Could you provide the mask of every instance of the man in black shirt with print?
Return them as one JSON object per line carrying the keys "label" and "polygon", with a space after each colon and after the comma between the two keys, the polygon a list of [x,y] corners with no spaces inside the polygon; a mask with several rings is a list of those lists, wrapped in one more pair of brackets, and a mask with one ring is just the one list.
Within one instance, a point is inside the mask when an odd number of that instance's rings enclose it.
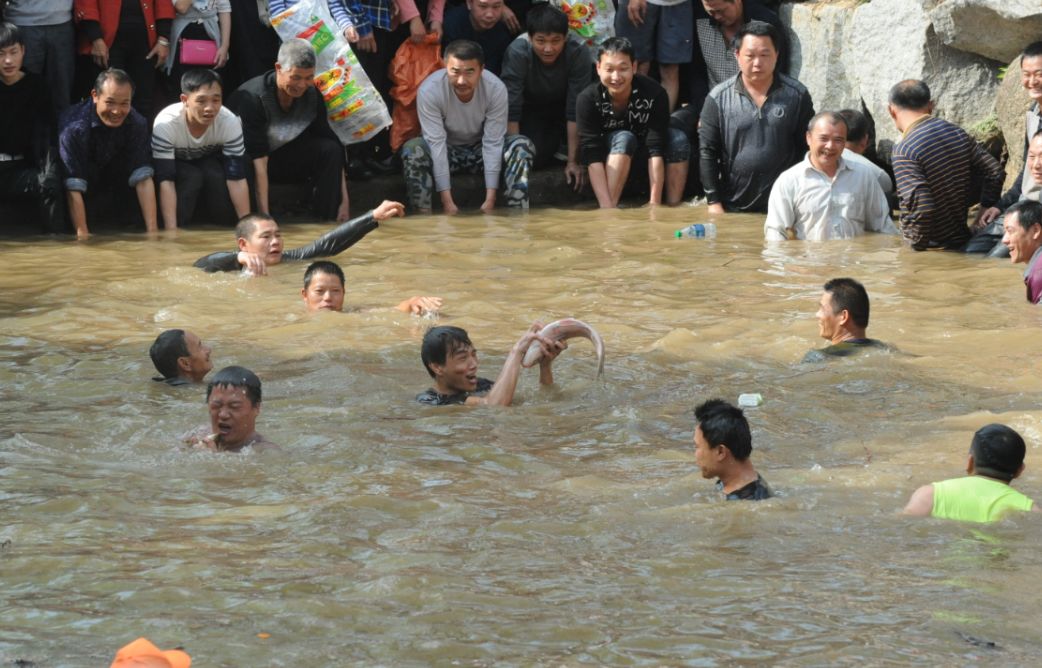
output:
{"label": "man in black shirt with print", "polygon": [[727,500],[762,500],[772,497],[771,489],[754,468],[751,462],[752,442],[750,428],[742,410],[720,399],[711,399],[695,408],[696,426],[694,436],[696,465],[700,468],[703,478],[718,478],[717,487],[725,496]]}

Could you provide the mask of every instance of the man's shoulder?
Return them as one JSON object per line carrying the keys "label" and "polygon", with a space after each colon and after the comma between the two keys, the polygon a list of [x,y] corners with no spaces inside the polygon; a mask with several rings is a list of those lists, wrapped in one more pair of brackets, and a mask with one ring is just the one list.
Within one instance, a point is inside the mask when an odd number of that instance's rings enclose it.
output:
{"label": "man's shoulder", "polygon": [[654,97],[665,90],[659,82],[649,76],[638,73],[634,75],[633,84],[634,89],[642,92],[649,97]]}
{"label": "man's shoulder", "polygon": [[493,94],[506,94],[506,87],[502,80],[495,74],[486,69],[482,71],[481,85],[485,87],[488,93]]}
{"label": "man's shoulder", "polygon": [[780,72],[776,72],[774,76],[775,76],[782,86],[793,90],[797,94],[801,96],[805,96],[809,95],[809,91],[805,85],[796,78]]}
{"label": "man's shoulder", "polygon": [[91,124],[91,116],[93,104],[92,100],[86,100],[66,108],[60,115],[59,120],[60,133],[64,134],[67,132],[80,132],[89,131]]}
{"label": "man's shoulder", "polygon": [[718,102],[727,97],[735,89],[737,81],[741,74],[736,74],[724,80],[711,89],[707,96]]}
{"label": "man's shoulder", "polygon": [[184,103],[178,102],[163,108],[156,116],[153,125],[155,130],[171,128],[177,125],[184,125]]}
{"label": "man's shoulder", "polygon": [[532,59],[532,47],[529,37],[526,33],[522,33],[511,41],[504,54],[504,66],[507,62],[522,63],[528,64]]}
{"label": "man's shoulder", "polygon": [[274,69],[254,77],[244,82],[232,93],[232,97],[243,95],[249,95],[259,97],[267,90],[274,87]]}
{"label": "man's shoulder", "polygon": [[429,74],[421,83],[418,89],[418,95],[431,96],[436,94],[440,96],[443,92],[444,87],[443,85],[447,77],[447,71],[444,67]]}

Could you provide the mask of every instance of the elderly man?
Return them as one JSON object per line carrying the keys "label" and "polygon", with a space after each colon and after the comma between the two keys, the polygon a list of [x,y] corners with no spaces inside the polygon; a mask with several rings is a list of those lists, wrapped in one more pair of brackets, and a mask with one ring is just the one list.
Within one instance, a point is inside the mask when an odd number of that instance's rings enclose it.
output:
{"label": "elderly man", "polygon": [[251,371],[239,366],[229,366],[218,371],[207,386],[206,400],[210,416],[210,425],[199,428],[185,435],[184,441],[192,447],[222,452],[239,452],[247,448],[257,451],[280,448],[256,431],[256,420],[260,413],[262,396],[261,380]]}
{"label": "elderly man", "polygon": [[203,344],[199,337],[192,332],[181,329],[171,329],[163,332],[156,338],[149,351],[150,357],[160,375],[152,379],[173,386],[201,383],[205,377],[212,369],[211,348]]}
{"label": "elderly man", "polygon": [[97,77],[90,99],[71,107],[62,115],[60,123],[59,149],[65,180],[66,197],[71,220],[77,235],[81,239],[89,236],[89,221],[99,219],[110,221],[143,221],[146,231],[157,231],[156,195],[150,153],[150,131],[146,118],[131,106],[134,86],[126,72],[118,69],[106,69]]}
{"label": "elderly man", "polygon": [[[1011,206],[1007,211],[1003,221],[1004,234],[1001,241],[1009,250],[1011,263],[1026,263],[1028,266],[1024,273],[1027,300],[1035,305],[1042,302],[1042,250],[1042,204],[1031,200],[1023,200]],[[1042,164],[1042,156],[1035,161]]]}
{"label": "elderly man", "polygon": [[504,55],[514,37],[504,19],[504,0],[466,0],[466,6],[454,6],[444,13],[442,44],[446,46],[444,57],[448,58],[447,46],[458,40],[468,40],[479,44],[484,54],[484,67],[491,73],[499,77]]}
{"label": "elderly man", "polygon": [[891,220],[885,196],[873,172],[860,163],[847,161],[844,157],[847,127],[843,117],[833,112],[820,112],[811,121],[806,136],[810,149],[804,160],[781,174],[772,188],[764,230],[768,241],[792,239],[818,241],[850,238],[872,231],[890,234],[899,233]]}
{"label": "elderly man", "polygon": [[890,91],[889,112],[903,138],[893,148],[892,161],[901,209],[901,229],[905,238],[916,251],[937,248],[963,251],[972,236],[967,223],[967,211],[970,204],[980,201],[981,210],[974,227],[980,228],[982,214],[998,200],[1004,176],[1002,167],[984,148],[959,127],[932,115],[933,107],[930,90],[925,81],[905,80],[895,85]]}
{"label": "elderly man", "polygon": [[508,97],[505,85],[493,74],[484,68],[484,54],[481,45],[467,40],[456,40],[445,48],[445,68],[432,73],[422,83],[417,94],[417,109],[423,136],[407,141],[402,149],[403,171],[409,206],[422,213],[430,213],[434,191],[438,192],[444,212],[451,216],[459,211],[452,192],[450,175],[455,172],[484,173],[485,198],[479,209],[488,214],[494,209],[501,174],[508,207],[528,209],[528,177],[534,154],[533,142],[522,135],[507,135]]}
{"label": "elderly man", "polygon": [[695,408],[696,425],[694,434],[695,462],[705,479],[717,478],[717,488],[727,500],[764,500],[773,496],[770,487],[758,473],[751,462],[752,440],[749,424],[742,410],[720,399],[711,399]]}
{"label": "elderly man", "polygon": [[889,350],[890,346],[877,340],[868,338],[866,332],[869,323],[870,303],[867,292],[862,284],[851,278],[834,278],[825,283],[816,315],[819,327],[819,336],[831,344],[824,349],[808,351],[802,362],[821,362],[834,358],[855,355],[864,350],[874,348]]}
{"label": "elderly man", "polygon": [[345,221],[349,216],[345,153],[344,148],[328,124],[326,108],[321,95],[314,85],[316,58],[313,47],[304,39],[289,39],[281,45],[274,70],[245,82],[229,98],[228,107],[239,115],[242,121],[245,150],[252,163],[256,210],[270,215],[269,184],[273,182],[308,182],[313,186],[312,211],[319,219]]}
{"label": "elderly man", "polygon": [[721,214],[725,211],[761,212],[766,210],[771,189],[779,174],[797,162],[806,151],[806,130],[814,112],[810,94],[800,82],[776,71],[780,38],[778,30],[769,24],[753,21],[739,30],[734,40],[740,73],[716,86],[709,94],[702,110],[699,130],[701,179],[710,214]]}

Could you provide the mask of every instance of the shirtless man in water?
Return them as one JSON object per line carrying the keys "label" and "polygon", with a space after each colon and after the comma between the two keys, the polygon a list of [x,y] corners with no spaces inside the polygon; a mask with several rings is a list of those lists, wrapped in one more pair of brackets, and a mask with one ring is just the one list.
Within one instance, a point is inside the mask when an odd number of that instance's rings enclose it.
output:
{"label": "shirtless man in water", "polygon": [[[301,294],[309,313],[325,310],[339,312],[343,310],[345,298],[345,278],[342,268],[336,263],[325,260],[320,260],[310,264],[304,273],[304,284]],[[443,302],[439,297],[414,296],[399,303],[395,308],[400,311],[420,316],[430,314],[437,314]]]}
{"label": "shirtless man in water", "polygon": [[246,448],[258,450],[280,449],[256,431],[255,424],[261,405],[261,381],[252,371],[239,366],[229,366],[218,371],[208,385],[206,398],[210,415],[210,426],[202,426],[186,435],[185,442],[193,447],[222,452],[238,452]]}

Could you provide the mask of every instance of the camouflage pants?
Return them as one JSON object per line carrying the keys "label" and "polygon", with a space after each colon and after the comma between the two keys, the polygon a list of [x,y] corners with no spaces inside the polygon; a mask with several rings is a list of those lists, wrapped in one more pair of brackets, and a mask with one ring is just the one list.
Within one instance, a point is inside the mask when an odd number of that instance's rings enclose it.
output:
{"label": "camouflage pants", "polygon": [[[528,189],[529,174],[535,153],[534,146],[528,138],[522,135],[506,135],[504,142],[502,172],[503,187],[507,206],[527,209],[529,204]],[[409,206],[414,210],[431,210],[434,192],[433,177],[433,162],[428,144],[421,136],[407,141],[402,148],[403,173]],[[483,174],[482,144],[477,144],[447,147],[450,173]]]}

